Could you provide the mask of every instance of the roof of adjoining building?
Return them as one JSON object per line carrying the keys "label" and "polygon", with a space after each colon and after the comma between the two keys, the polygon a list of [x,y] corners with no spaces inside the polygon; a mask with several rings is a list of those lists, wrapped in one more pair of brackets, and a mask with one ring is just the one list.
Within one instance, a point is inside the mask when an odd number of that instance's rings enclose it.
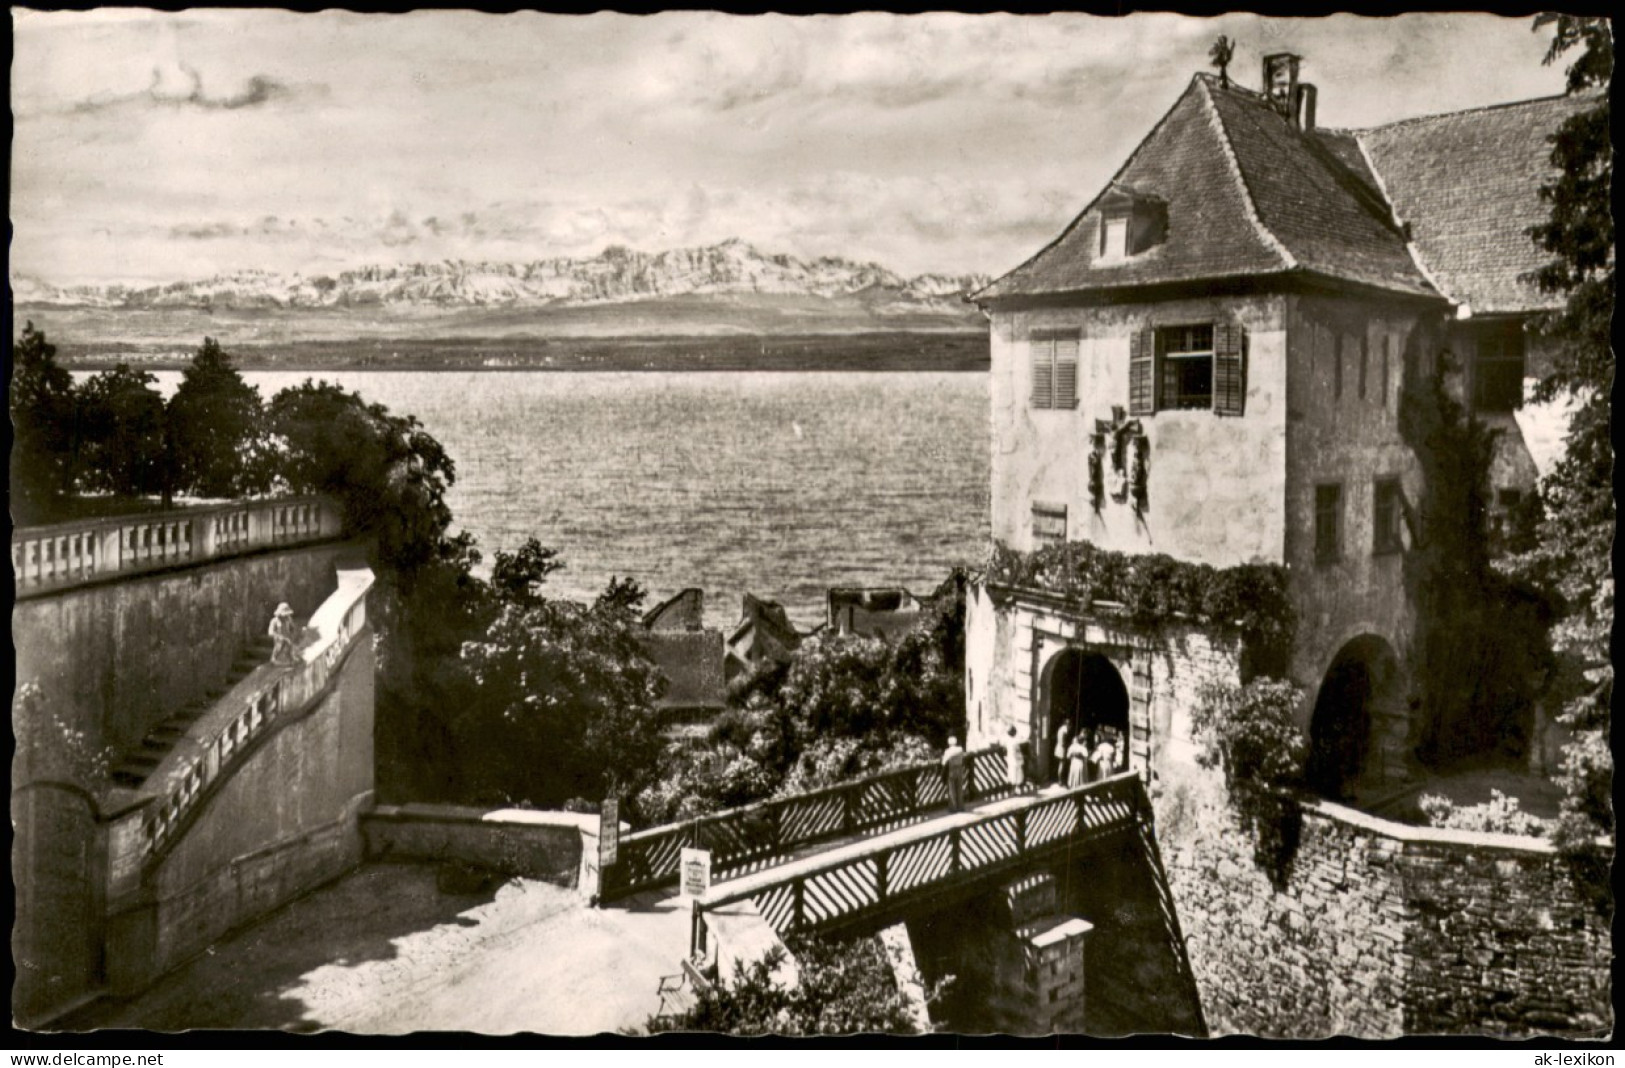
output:
{"label": "roof of adjoining building", "polygon": [[1436,284],[1454,301],[1465,302],[1477,313],[1521,311],[1558,306],[1562,300],[1519,278],[1538,267],[1547,259],[1527,234],[1528,229],[1545,217],[1547,210],[1538,198],[1538,187],[1554,178],[1549,137],[1567,117],[1597,102],[1593,96],[1557,96],[1407,120],[1354,132],[1379,174],[1398,218],[1412,226],[1412,240]]}
{"label": "roof of adjoining building", "polygon": [[[1539,265],[1542,257],[1526,233],[1544,214],[1536,190],[1552,176],[1547,137],[1565,117],[1592,100],[1558,97],[1409,120],[1367,130],[1300,129],[1256,92],[1199,74],[1104,189],[1052,244],[975,295],[978,300],[1088,292],[1149,285],[1300,273],[1402,293],[1468,302],[1475,312],[1530,310],[1555,303],[1519,277]],[[1126,259],[1103,260],[1099,253],[1102,199],[1124,191],[1159,199],[1168,213],[1165,239]],[[1401,223],[1411,227],[1409,248]]]}

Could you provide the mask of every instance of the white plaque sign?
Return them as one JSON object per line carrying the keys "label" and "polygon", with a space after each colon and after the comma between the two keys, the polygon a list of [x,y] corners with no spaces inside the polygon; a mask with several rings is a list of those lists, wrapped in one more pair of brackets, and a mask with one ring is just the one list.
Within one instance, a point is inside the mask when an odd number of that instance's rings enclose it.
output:
{"label": "white plaque sign", "polygon": [[700,898],[708,891],[711,883],[711,853],[707,850],[686,848],[681,851],[680,862],[680,877],[681,897],[690,901]]}

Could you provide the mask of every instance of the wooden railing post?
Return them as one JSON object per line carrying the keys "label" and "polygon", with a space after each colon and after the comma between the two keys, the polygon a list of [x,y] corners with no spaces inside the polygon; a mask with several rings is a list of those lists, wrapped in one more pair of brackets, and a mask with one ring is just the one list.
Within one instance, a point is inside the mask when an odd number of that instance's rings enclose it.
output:
{"label": "wooden railing post", "polygon": [[794,907],[792,917],[792,930],[800,930],[804,924],[804,879],[798,877],[793,884],[793,895]]}
{"label": "wooden railing post", "polygon": [[855,834],[856,824],[852,801],[853,795],[862,786],[854,787],[849,786],[841,792],[842,812],[842,823],[843,833],[850,835]]}
{"label": "wooden railing post", "polygon": [[877,905],[884,905],[887,897],[888,868],[890,849],[879,854],[876,859],[876,875]]}
{"label": "wooden railing post", "polygon": [[696,900],[691,904],[691,936],[690,959],[696,961],[702,960],[706,949],[706,931],[700,902]]}
{"label": "wooden railing post", "polygon": [[1027,847],[1027,825],[1028,809],[1024,808],[1017,811],[1016,815],[1017,851],[1018,856],[1025,854]]}
{"label": "wooden railing post", "polygon": [[950,869],[950,874],[958,874],[961,868],[961,828],[956,825],[950,829],[951,860]]}

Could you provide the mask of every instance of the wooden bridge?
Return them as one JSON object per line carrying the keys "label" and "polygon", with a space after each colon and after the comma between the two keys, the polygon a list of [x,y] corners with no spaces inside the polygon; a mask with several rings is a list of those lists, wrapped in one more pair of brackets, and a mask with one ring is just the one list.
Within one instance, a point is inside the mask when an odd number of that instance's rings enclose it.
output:
{"label": "wooden bridge", "polygon": [[716,882],[693,906],[691,955],[704,955],[707,913],[748,899],[780,935],[810,931],[831,931],[897,915],[941,899],[966,896],[1066,852],[1113,837],[1134,835],[1141,824],[1143,791],[1138,774],[1129,772],[1083,787],[1004,797],[967,812],[939,814],[936,818],[783,861]]}
{"label": "wooden bridge", "polygon": [[[697,848],[710,851],[713,878],[729,878],[783,862],[815,845],[863,834],[883,833],[947,813],[949,798],[942,768],[931,764],[917,765],[817,791],[726,810],[681,823],[659,826],[620,838],[616,862],[601,871],[599,898],[604,903],[648,889],[677,884],[682,849]],[[1000,749],[990,748],[967,753],[967,803],[978,803],[1011,793],[1005,778],[1005,756]]]}
{"label": "wooden bridge", "polygon": [[694,906],[694,950],[702,948],[705,913],[748,899],[781,935],[799,931],[836,929],[920,905],[935,897],[966,892],[1078,846],[1138,830],[1147,809],[1138,773],[1124,773],[1084,787],[1016,794],[1005,780],[1004,752],[994,747],[967,754],[967,812],[952,813],[941,767],[918,765],[805,794],[727,810],[683,823],[653,828],[625,836],[619,842],[616,862],[600,872],[599,901],[608,902],[640,891],[676,884],[682,849],[698,848],[710,851],[713,886]]}

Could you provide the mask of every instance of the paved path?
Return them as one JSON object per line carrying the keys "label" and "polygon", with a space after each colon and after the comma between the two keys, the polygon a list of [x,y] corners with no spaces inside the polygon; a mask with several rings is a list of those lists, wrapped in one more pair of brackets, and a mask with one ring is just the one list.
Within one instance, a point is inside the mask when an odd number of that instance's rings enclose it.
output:
{"label": "paved path", "polygon": [[169,1031],[197,1028],[337,1030],[366,1035],[455,1030],[494,1034],[525,1032],[578,1035],[640,1028],[659,1008],[659,978],[676,972],[689,935],[689,911],[668,894],[641,895],[612,910],[590,909],[576,892],[529,879],[513,879],[481,895],[449,895],[437,890],[432,866],[374,863],[285,907],[260,923],[221,942],[132,1002],[99,1005],[69,1022],[75,1028],[124,1027]]}

